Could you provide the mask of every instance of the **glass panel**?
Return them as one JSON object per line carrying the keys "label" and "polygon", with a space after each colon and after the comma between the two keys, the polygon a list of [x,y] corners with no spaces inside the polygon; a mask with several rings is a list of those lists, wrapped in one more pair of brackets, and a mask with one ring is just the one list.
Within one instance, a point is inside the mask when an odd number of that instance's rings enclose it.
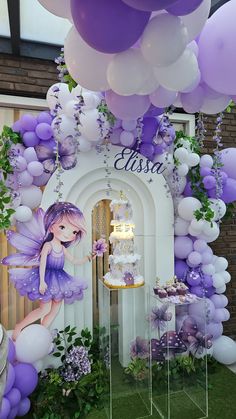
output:
{"label": "glass panel", "polygon": [[[151,373],[149,342],[150,339],[149,322],[147,322],[147,307],[149,307],[149,291],[148,287],[144,287],[124,289],[110,289],[105,286],[102,281],[99,281],[99,306],[100,326],[101,336],[100,340],[101,348],[101,356],[106,358],[109,382],[109,393],[106,398],[105,403],[105,407],[106,417],[110,419],[119,419],[125,417],[132,419],[149,417],[152,413],[151,394]],[[115,322],[111,312],[115,311],[112,302],[115,300],[111,297],[114,292],[118,293],[118,321]]]}
{"label": "glass panel", "polygon": [[207,361],[207,354],[208,338],[206,334],[206,316],[205,299],[200,299],[192,303],[174,303],[164,301],[155,296],[151,297],[152,337],[152,353],[153,363],[152,367],[153,387],[153,404],[163,419],[198,419],[208,417]]}
{"label": "glass panel", "polygon": [[0,18],[0,36],[3,36],[10,37],[10,32],[9,19],[7,3],[7,0],[0,0],[0,11],[1,9]]}
{"label": "glass panel", "polygon": [[35,41],[44,42],[52,44],[63,45],[66,36],[68,32],[72,25],[68,20],[56,16],[52,14],[42,7],[38,1],[26,0],[21,0],[20,4],[21,32],[21,38],[23,39]]}

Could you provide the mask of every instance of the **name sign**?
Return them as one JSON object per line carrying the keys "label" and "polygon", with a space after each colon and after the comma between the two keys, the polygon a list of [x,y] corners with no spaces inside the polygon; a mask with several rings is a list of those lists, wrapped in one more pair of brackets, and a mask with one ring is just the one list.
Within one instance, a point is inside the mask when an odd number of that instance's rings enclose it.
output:
{"label": "name sign", "polygon": [[114,164],[114,168],[117,170],[122,170],[140,173],[162,174],[165,170],[165,167],[163,167],[163,163],[158,162],[154,163],[149,160],[145,158],[140,157],[140,154],[136,151],[132,150],[128,148],[123,148],[122,151],[116,154]]}

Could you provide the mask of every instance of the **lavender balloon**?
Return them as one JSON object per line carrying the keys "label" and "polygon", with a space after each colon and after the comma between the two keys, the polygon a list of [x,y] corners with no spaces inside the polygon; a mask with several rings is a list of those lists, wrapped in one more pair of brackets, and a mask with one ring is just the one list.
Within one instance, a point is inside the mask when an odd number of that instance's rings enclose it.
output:
{"label": "lavender balloon", "polygon": [[20,403],[18,407],[17,416],[21,417],[26,415],[29,412],[31,404],[30,400],[28,398],[24,398]]}
{"label": "lavender balloon", "polygon": [[53,132],[51,127],[52,126],[47,123],[43,122],[37,125],[36,130],[35,130],[38,137],[43,141],[48,140],[53,136]]}
{"label": "lavender balloon", "polygon": [[8,417],[11,407],[10,403],[7,398],[3,397],[2,402],[2,404],[0,406],[0,419],[8,419]]}
{"label": "lavender balloon", "polygon": [[36,370],[31,364],[24,363],[20,363],[15,366],[14,371],[15,369],[15,387],[19,389],[21,393],[22,397],[25,397],[32,393],[36,387],[38,382],[38,374]]}
{"label": "lavender balloon", "polygon": [[181,260],[176,260],[175,263],[175,275],[176,275],[178,279],[183,279],[185,276],[186,272],[188,268],[188,267],[185,261]]}
{"label": "lavender balloon", "polygon": [[117,117],[125,120],[136,119],[143,116],[148,109],[150,105],[150,101],[148,96],[130,95],[132,96],[121,96],[117,94],[111,90],[106,92],[105,97],[107,105],[110,111]]}
{"label": "lavender balloon", "polygon": [[96,50],[105,53],[116,53],[127,50],[129,48],[140,38],[150,18],[150,12],[139,11],[130,7],[121,0],[102,0],[98,1],[90,0],[71,0],[71,11],[75,27],[81,36],[88,45]]}
{"label": "lavender balloon", "polygon": [[37,117],[38,124],[39,123],[46,123],[50,125],[51,125],[52,119],[53,119],[49,112],[43,111],[45,112],[41,112]]}
{"label": "lavender balloon", "polygon": [[21,395],[20,391],[16,388],[13,387],[7,394],[6,397],[10,403],[11,407],[13,407],[17,406],[21,399]]}
{"label": "lavender balloon", "polygon": [[15,346],[12,340],[10,338],[8,341],[8,361],[12,363],[15,361],[16,354],[15,347]]}
{"label": "lavender balloon", "polygon": [[5,389],[4,391],[4,395],[8,393],[10,391],[14,384],[15,380],[15,372],[13,367],[9,362],[8,367],[7,376]]}
{"label": "lavender balloon", "polygon": [[221,151],[220,152],[220,158],[223,165],[223,172],[231,178],[235,180],[236,180],[236,167],[235,163],[236,159],[236,148],[227,148]]}
{"label": "lavender balloon", "polygon": [[39,144],[40,139],[39,138],[34,131],[28,131],[23,134],[23,141],[26,147],[33,147]]}
{"label": "lavender balloon", "polygon": [[37,125],[37,119],[33,116],[29,114],[26,114],[21,117],[20,122],[23,129],[27,131],[34,131]]}
{"label": "lavender balloon", "polygon": [[214,340],[215,339],[216,339],[222,335],[223,331],[223,327],[222,323],[221,323],[212,322],[207,325],[206,326],[206,331],[207,333],[212,335]]}

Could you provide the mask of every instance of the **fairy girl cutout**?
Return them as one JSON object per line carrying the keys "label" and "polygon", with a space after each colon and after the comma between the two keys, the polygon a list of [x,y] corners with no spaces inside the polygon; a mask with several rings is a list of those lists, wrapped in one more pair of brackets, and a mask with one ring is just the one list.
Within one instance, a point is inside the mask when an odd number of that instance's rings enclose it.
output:
{"label": "fairy girl cutout", "polygon": [[93,253],[80,260],[75,259],[66,249],[73,244],[79,243],[86,233],[85,221],[82,213],[74,204],[67,202],[59,202],[50,206],[45,213],[42,209],[38,209],[34,214],[32,220],[26,223],[17,222],[17,232],[10,230],[7,233],[7,238],[11,245],[21,252],[8,256],[2,260],[3,265],[20,266],[31,266],[22,268],[21,267],[9,269],[10,279],[13,283],[21,296],[26,296],[32,301],[40,300],[40,306],[27,315],[21,322],[17,324],[12,336],[15,341],[23,328],[40,319],[43,326],[49,327],[59,311],[62,301],[68,304],[72,304],[77,300],[83,299],[83,292],[87,287],[86,281],[82,278],[73,277],[63,270],[65,258],[75,265],[80,265],[92,260],[97,255]]}

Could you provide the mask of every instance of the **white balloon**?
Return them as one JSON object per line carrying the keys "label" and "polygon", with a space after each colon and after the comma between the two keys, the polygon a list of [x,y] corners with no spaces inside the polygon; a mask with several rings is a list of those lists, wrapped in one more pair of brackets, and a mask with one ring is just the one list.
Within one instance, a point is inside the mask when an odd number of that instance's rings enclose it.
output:
{"label": "white balloon", "polygon": [[217,339],[213,341],[213,357],[219,362],[223,364],[228,365],[232,364],[236,362],[236,344],[233,339],[230,338],[226,336],[222,335]]}
{"label": "white balloon", "polygon": [[216,272],[220,272],[225,271],[228,267],[228,262],[226,258],[222,257],[217,257],[216,261],[214,263],[215,268]]}
{"label": "white balloon", "polygon": [[187,44],[188,37],[187,30],[180,18],[166,13],[164,13],[151,19],[143,32],[141,44],[141,50],[146,60],[154,66],[167,66],[175,62],[183,52]]}
{"label": "white balloon", "polygon": [[92,146],[90,142],[86,139],[80,136],[79,139],[79,147],[78,145],[79,151],[83,152],[87,152],[91,150]]}
{"label": "white balloon", "polygon": [[101,98],[97,95],[91,92],[84,92],[83,95],[84,102],[84,106],[83,109],[85,110],[89,110],[97,108],[101,100]]}
{"label": "white balloon", "polygon": [[188,230],[188,231],[191,236],[195,237],[199,237],[200,233],[192,228],[190,224]]}
{"label": "white balloon", "polygon": [[229,283],[231,279],[231,276],[228,271],[224,271],[223,273],[222,271],[222,275],[225,281],[225,284]]}
{"label": "white balloon", "polygon": [[187,164],[191,167],[197,166],[199,164],[200,160],[200,156],[196,153],[190,153],[188,157]]}
{"label": "white balloon", "polygon": [[61,1],[55,0],[38,0],[41,5],[51,13],[57,16],[69,19],[70,20],[72,20],[70,4],[70,0],[59,0]]}
{"label": "white balloon", "polygon": [[213,220],[216,221],[220,220],[225,215],[226,211],[226,206],[223,200],[219,199],[210,198],[210,208],[214,211],[214,215]]}
{"label": "white balloon", "polygon": [[188,33],[188,38],[189,42],[195,39],[198,34],[200,33],[206,22],[209,15],[210,10],[211,6],[211,0],[203,0],[203,1],[198,8],[191,13],[187,15],[181,17],[181,19],[186,27],[187,27]]}
{"label": "white balloon", "polygon": [[178,176],[177,177],[175,173],[171,173],[168,177],[167,180],[168,184],[173,195],[180,195],[184,190],[187,182],[186,177]]}
{"label": "white balloon", "polygon": [[214,221],[210,223],[211,222],[205,221],[205,225],[203,229],[203,233],[207,238],[206,242],[211,242],[216,240],[220,233],[218,224]]}
{"label": "white balloon", "polygon": [[216,288],[216,292],[217,294],[221,294],[225,293],[226,289],[226,285],[224,283],[224,285],[218,288]]}
{"label": "white balloon", "polygon": [[212,277],[213,279],[213,286],[216,288],[220,288],[224,286],[225,284],[225,283],[224,279],[220,273],[215,273],[215,275],[214,273]]}
{"label": "white balloon", "polygon": [[26,187],[32,185],[33,181],[33,176],[27,171],[29,170],[24,170],[18,174],[18,182],[19,186],[23,186]]}
{"label": "white balloon", "polygon": [[32,212],[30,208],[24,205],[20,205],[22,206],[17,207],[15,212],[14,215],[15,219],[18,221],[23,222],[27,222],[31,220],[32,216]]}
{"label": "white balloon", "polygon": [[15,343],[16,353],[16,359],[21,362],[33,363],[45,357],[49,352],[51,346],[52,340],[51,334],[47,328],[41,325],[33,324],[29,326],[22,330]]}
{"label": "white balloon", "polygon": [[[94,110],[89,110],[85,113],[80,114],[80,121],[81,125],[79,126],[80,132],[84,137],[91,141],[96,141],[100,139],[101,138],[105,138],[108,132],[109,126],[109,125],[104,115],[100,114],[97,109],[92,109]],[[102,119],[103,122],[100,128],[99,124],[98,119]]]}
{"label": "white balloon", "polygon": [[23,187],[20,189],[21,197],[21,203],[31,209],[33,209],[39,206],[41,202],[42,198],[42,193],[41,189],[34,185],[32,185],[28,187]]}
{"label": "white balloon", "polygon": [[138,92],[142,87],[151,74],[151,70],[139,50],[131,48],[127,50],[115,55],[108,65],[107,72],[107,79],[111,89],[118,94],[123,95],[132,95]]}
{"label": "white balloon", "polygon": [[206,114],[216,114],[225,110],[231,101],[231,99],[230,97],[225,95],[221,95],[219,98],[213,99],[207,98],[207,97],[204,99],[202,107],[201,106],[200,111]]}
{"label": "white balloon", "polygon": [[51,111],[54,111],[55,116],[57,114],[63,113],[63,109],[57,106],[59,103],[62,107],[63,105],[65,106],[68,101],[72,99],[72,95],[69,90],[68,85],[65,83],[57,83],[53,85],[49,88],[49,89],[46,96],[47,103]]}
{"label": "white balloon", "polygon": [[213,159],[210,155],[206,154],[204,155],[200,158],[200,167],[203,167],[212,168],[214,161],[213,163]]}
{"label": "white balloon", "polygon": [[198,199],[191,197],[184,197],[178,206],[178,212],[180,216],[181,217],[186,220],[189,221],[191,221],[194,217],[194,213],[195,211],[200,209],[201,207],[201,203]]}
{"label": "white balloon", "polygon": [[198,62],[196,57],[194,53],[190,49],[186,48],[182,55],[172,64],[170,66],[154,68],[154,72],[157,79],[161,85],[170,90],[177,91],[183,91],[195,82],[196,79],[199,78],[199,73]]}
{"label": "white balloon", "polygon": [[33,365],[36,370],[38,371],[36,372],[41,372],[43,369],[44,364],[42,360],[39,360],[35,362],[34,361]]}
{"label": "white balloon", "polygon": [[199,53],[199,48],[197,42],[194,40],[190,42],[187,46],[187,48],[191,49],[197,58]]}
{"label": "white balloon", "polygon": [[185,163],[183,163],[179,165],[176,170],[177,170],[178,175],[183,177],[187,175],[189,170],[189,168],[187,164]]}
{"label": "white balloon", "polygon": [[176,217],[174,227],[175,235],[178,236],[186,236],[188,233],[189,222],[185,220],[180,217]]}
{"label": "white balloon", "polygon": [[201,233],[204,227],[204,221],[202,220],[198,220],[194,218],[193,220],[192,218],[191,225],[190,223],[192,229],[199,233]]}
{"label": "white balloon", "polygon": [[158,162],[163,163],[163,168],[165,168],[163,174],[165,177],[173,172],[174,167],[175,167],[173,155],[167,152],[156,156],[153,161],[154,163]]}
{"label": "white balloon", "polygon": [[[79,83],[82,86],[93,91],[105,91],[109,89],[109,84],[106,75],[108,66],[113,56],[112,54],[104,54],[90,47],[81,37],[75,28],[73,27],[68,34],[65,41],[64,51],[65,61],[69,72],[75,81]],[[74,52],[78,50],[78,54]]]}
{"label": "white balloon", "polygon": [[141,88],[137,94],[140,95],[148,95],[154,92],[159,86],[159,84],[155,76],[153,69],[151,67],[151,71],[149,77],[145,81]]}
{"label": "white balloon", "polygon": [[75,108],[78,103],[79,102],[73,99],[71,100],[70,100],[66,103],[64,107],[63,106],[64,113],[68,118],[72,118],[75,113],[76,115],[76,108]]}
{"label": "white balloon", "polygon": [[207,274],[208,275],[213,275],[215,272],[215,268],[213,264],[206,264],[208,265],[203,265],[202,268],[203,273]]}
{"label": "white balloon", "polygon": [[184,147],[180,147],[176,149],[174,153],[175,158],[179,160],[182,163],[186,163],[188,160],[189,155],[188,150]]}
{"label": "white balloon", "polygon": [[51,125],[53,131],[54,137],[60,141],[64,139],[68,136],[75,136],[76,132],[76,123],[74,118],[70,118],[67,116],[62,114],[54,118]]}

